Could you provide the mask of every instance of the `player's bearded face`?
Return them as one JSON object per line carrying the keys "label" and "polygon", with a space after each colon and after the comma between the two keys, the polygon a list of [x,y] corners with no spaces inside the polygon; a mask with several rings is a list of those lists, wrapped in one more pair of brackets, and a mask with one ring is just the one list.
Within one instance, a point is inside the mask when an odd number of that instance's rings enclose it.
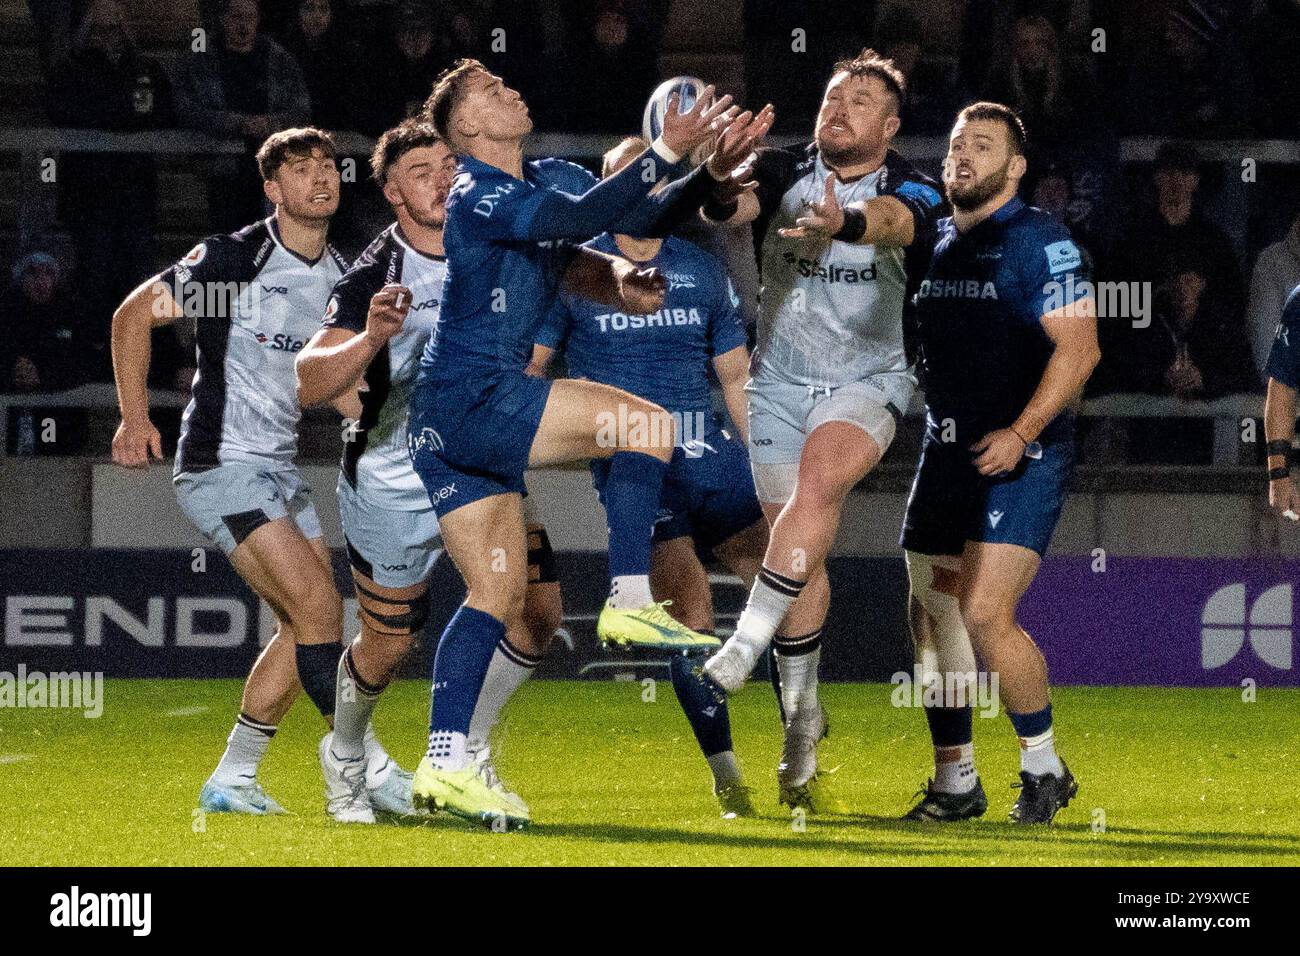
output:
{"label": "player's bearded face", "polygon": [[892,97],[884,83],[874,76],[855,77],[845,71],[833,77],[828,86],[816,121],[815,138],[818,149],[829,164],[836,167],[850,166],[869,160],[887,140],[889,119],[896,117]]}
{"label": "player's bearded face", "polygon": [[302,220],[330,219],[338,209],[340,176],[333,157],[315,148],[310,155],[292,156],[277,170],[275,177],[281,196],[279,204],[289,215]]}
{"label": "player's bearded face", "polygon": [[1008,184],[1013,157],[1004,143],[997,143],[982,129],[971,130],[968,126],[958,128],[953,135],[943,169],[943,181],[948,199],[955,208],[963,210],[977,209],[1004,190]]}

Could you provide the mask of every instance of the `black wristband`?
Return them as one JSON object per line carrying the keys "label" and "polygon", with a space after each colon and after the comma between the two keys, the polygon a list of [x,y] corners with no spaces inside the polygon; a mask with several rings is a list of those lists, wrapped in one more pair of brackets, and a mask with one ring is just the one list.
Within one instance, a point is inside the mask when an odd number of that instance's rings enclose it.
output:
{"label": "black wristband", "polygon": [[738,210],[738,200],[734,198],[724,201],[711,194],[705,202],[702,208],[705,216],[715,222],[724,222],[730,219]]}
{"label": "black wristband", "polygon": [[1268,477],[1270,481],[1285,479],[1290,477],[1290,469],[1287,467],[1278,467],[1269,469],[1268,473]]}
{"label": "black wristband", "polygon": [[1266,452],[1267,456],[1280,455],[1285,456],[1289,462],[1292,452],[1292,447],[1291,442],[1280,439],[1276,439],[1267,442],[1266,447]]}
{"label": "black wristband", "polygon": [[856,243],[865,234],[867,223],[865,213],[861,210],[846,208],[843,212],[843,224],[839,231],[831,238],[835,240],[850,243]]}

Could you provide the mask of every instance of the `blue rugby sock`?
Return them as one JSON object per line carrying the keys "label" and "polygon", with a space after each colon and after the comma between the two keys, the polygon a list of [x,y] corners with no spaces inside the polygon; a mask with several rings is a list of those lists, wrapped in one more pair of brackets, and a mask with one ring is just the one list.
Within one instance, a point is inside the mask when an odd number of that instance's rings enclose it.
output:
{"label": "blue rugby sock", "polygon": [[703,680],[694,673],[708,655],[704,652],[692,654],[676,653],[670,659],[669,666],[673,689],[705,757],[733,749],[728,709],[725,702],[720,703]]}
{"label": "blue rugby sock", "polygon": [[466,745],[471,723],[494,652],[506,633],[504,624],[486,612],[462,605],[446,626],[435,654],[428,756],[441,769],[458,770],[466,766],[472,758]]}
{"label": "blue rugby sock", "polygon": [[[667,465],[652,455],[634,451],[620,451],[612,456],[605,491],[606,508],[609,528],[608,562],[610,579],[615,585],[611,592],[611,602],[620,607],[634,607],[649,603],[649,573],[652,547],[652,534]],[[620,585],[624,591],[631,589],[636,593],[618,601]]]}

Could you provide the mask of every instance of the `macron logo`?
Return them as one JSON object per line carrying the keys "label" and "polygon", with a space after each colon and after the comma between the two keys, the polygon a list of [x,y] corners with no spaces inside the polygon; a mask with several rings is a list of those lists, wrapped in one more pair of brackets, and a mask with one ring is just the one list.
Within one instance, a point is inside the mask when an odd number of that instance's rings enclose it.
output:
{"label": "macron logo", "polygon": [[1291,584],[1279,584],[1267,589],[1252,601],[1247,618],[1246,586],[1243,582],[1221,587],[1210,596],[1202,610],[1202,667],[1207,670],[1217,669],[1236,658],[1247,640],[1258,658],[1278,670],[1289,670],[1292,666],[1292,643],[1293,593]]}

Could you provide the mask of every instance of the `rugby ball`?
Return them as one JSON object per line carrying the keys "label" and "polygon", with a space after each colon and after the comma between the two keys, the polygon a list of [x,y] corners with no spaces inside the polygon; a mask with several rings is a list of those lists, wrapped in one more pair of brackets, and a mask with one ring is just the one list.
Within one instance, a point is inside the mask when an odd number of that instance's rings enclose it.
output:
{"label": "rugby ball", "polygon": [[[645,107],[643,114],[642,135],[647,141],[652,142],[662,134],[664,117],[669,107],[669,98],[674,92],[679,95],[680,101],[678,108],[681,112],[689,111],[699,99],[707,84],[701,79],[691,76],[677,76],[663,82],[652,93]],[[698,166],[701,149],[705,158],[711,151],[711,145],[707,149],[700,147],[691,158]]]}

